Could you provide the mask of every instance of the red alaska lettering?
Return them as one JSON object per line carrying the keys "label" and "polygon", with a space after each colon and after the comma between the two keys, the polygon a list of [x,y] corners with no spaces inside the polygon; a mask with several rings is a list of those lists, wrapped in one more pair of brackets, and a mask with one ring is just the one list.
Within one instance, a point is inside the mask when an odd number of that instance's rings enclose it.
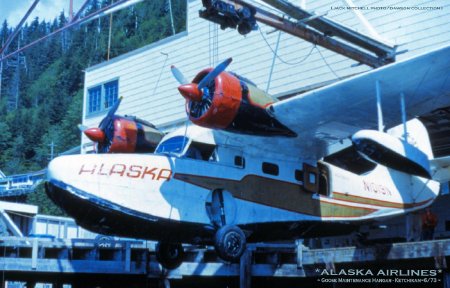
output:
{"label": "red alaska lettering", "polygon": [[105,173],[103,170],[104,165],[103,162],[100,166],[99,170],[97,174],[100,175],[108,175],[108,173]]}
{"label": "red alaska lettering", "polygon": [[138,179],[138,178],[143,179],[146,177],[152,180],[163,180],[169,181],[172,176],[172,172],[170,169],[166,169],[157,167],[152,167],[137,165],[114,164],[113,163],[111,167],[110,164],[100,163],[102,164],[83,164],[80,168],[79,175],[84,174],[96,175],[101,176],[108,176],[117,175],[121,177],[126,177]]}
{"label": "red alaska lettering", "polygon": [[126,165],[122,164],[115,164],[111,167],[109,175],[116,174],[120,174],[118,175],[123,176],[126,170]]}
{"label": "red alaska lettering", "polygon": [[97,166],[96,165],[92,165],[94,166],[90,169],[86,169],[85,166],[85,164],[83,164],[80,169],[79,174],[80,176],[83,173],[90,173],[91,175],[94,174]]}
{"label": "red alaska lettering", "polygon": [[142,178],[141,176],[142,180],[145,176],[146,175],[152,175],[152,180],[154,180],[156,176],[154,172],[158,169],[156,168],[152,168],[150,169],[149,167],[145,167],[145,169],[143,173],[142,174]]}
{"label": "red alaska lettering", "polygon": [[167,179],[165,180],[170,181],[170,179],[172,175],[172,171],[168,169],[161,169],[158,175],[157,180],[163,179]]}
{"label": "red alaska lettering", "polygon": [[138,165],[131,165],[127,174],[128,177],[133,178],[139,178],[141,175],[141,171],[143,167]]}

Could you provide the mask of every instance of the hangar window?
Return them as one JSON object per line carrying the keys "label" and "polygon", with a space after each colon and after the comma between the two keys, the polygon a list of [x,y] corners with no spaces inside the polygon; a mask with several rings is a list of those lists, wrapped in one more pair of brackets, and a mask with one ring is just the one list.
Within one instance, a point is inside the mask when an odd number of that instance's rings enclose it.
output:
{"label": "hangar window", "polygon": [[109,108],[110,107],[116,102],[117,102],[118,96],[118,80],[115,80],[104,84],[105,96],[104,94],[105,108]]}
{"label": "hangar window", "polygon": [[92,113],[95,112],[100,111],[101,95],[101,86],[96,86],[96,87],[89,89],[88,90],[88,113]]}
{"label": "hangar window", "polygon": [[279,174],[279,169],[278,165],[272,163],[264,162],[262,164],[262,171],[266,174],[275,175],[273,176],[278,176]]}
{"label": "hangar window", "polygon": [[117,102],[118,98],[118,80],[114,80],[96,86],[88,89],[87,110],[87,115],[92,114],[106,110],[110,108],[113,104]]}

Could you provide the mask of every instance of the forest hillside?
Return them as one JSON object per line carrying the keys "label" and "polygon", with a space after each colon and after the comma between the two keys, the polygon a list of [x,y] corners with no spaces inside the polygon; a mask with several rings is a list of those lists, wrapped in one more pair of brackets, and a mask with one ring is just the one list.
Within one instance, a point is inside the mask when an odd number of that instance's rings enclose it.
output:
{"label": "forest hillside", "polygon": [[[108,54],[112,58],[185,30],[186,26],[186,0],[144,0],[144,1],[106,16],[66,30],[37,44],[26,50],[3,61],[0,68],[0,170],[7,175],[37,171],[45,168],[51,158],[51,146],[55,156],[80,144],[80,132],[76,125],[81,123],[84,73],[84,69],[107,60]],[[51,22],[42,21],[38,18],[30,19],[4,53],[6,57],[18,49],[63,27],[68,21],[68,16],[62,13]],[[37,193],[28,194],[26,202],[40,206],[40,213],[61,215],[60,211],[52,204],[43,191],[43,187],[38,187]],[[88,15],[110,4],[112,0],[93,0],[82,14]],[[4,43],[14,30],[5,20],[0,27],[0,43]],[[172,27],[170,12],[170,2],[174,22]],[[109,37],[111,41],[108,47]]]}

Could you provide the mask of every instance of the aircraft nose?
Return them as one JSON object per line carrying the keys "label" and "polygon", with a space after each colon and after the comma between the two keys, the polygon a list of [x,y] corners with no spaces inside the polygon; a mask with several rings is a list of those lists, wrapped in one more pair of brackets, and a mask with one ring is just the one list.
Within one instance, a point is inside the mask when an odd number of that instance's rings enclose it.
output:
{"label": "aircraft nose", "polygon": [[47,171],[47,179],[48,181],[53,183],[58,182],[63,182],[68,179],[65,179],[65,171],[67,167],[68,163],[67,159],[64,159],[67,157],[58,157],[54,159],[48,164]]}

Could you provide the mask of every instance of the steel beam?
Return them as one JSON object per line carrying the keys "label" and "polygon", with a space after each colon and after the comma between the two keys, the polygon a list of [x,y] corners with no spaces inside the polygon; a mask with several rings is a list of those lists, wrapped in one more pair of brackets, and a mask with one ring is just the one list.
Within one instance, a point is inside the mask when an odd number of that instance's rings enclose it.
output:
{"label": "steel beam", "polygon": [[[255,6],[249,4],[244,1],[238,0],[222,0],[229,5],[234,5],[237,10],[244,7],[248,7],[255,12],[254,18],[259,22],[275,28],[297,37],[301,38],[307,41],[325,48],[345,56],[358,62],[375,68],[385,65],[392,62],[390,59],[378,58],[370,54],[355,48],[343,42],[324,35],[303,25],[297,25],[297,23],[291,21]],[[211,7],[207,7],[206,11],[201,11],[200,16],[208,20],[208,9]]]}
{"label": "steel beam", "polygon": [[104,16],[126,7],[130,5],[136,4],[144,0],[120,0],[112,4],[90,14],[81,19],[76,20],[67,24],[63,27],[43,37],[38,39],[7,55],[0,58],[0,61],[3,61],[35,45],[40,42],[53,36],[60,33],[65,30],[73,27]]}
{"label": "steel beam", "polygon": [[[330,36],[335,36],[346,40],[374,53],[380,57],[388,59],[395,60],[395,53],[396,47],[369,37],[323,16],[314,18],[307,22],[308,25]],[[314,16],[315,15],[285,0],[261,0],[293,18],[300,20]]]}
{"label": "steel beam", "polygon": [[6,51],[14,38],[15,38],[21,29],[26,20],[31,13],[39,2],[41,0],[35,0],[30,7],[24,16],[16,27],[14,32],[9,36],[3,46],[0,50],[0,55],[3,55]]}

